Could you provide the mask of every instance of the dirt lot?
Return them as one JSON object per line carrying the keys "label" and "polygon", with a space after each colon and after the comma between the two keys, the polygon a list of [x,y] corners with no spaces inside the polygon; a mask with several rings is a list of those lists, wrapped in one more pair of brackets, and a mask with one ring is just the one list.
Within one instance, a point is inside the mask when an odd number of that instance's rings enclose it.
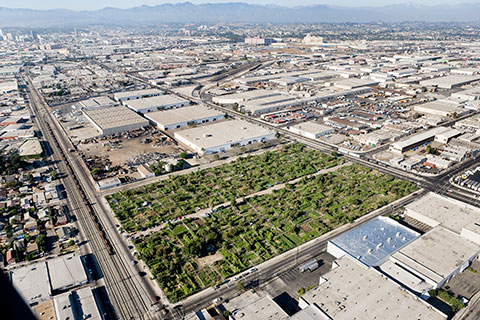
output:
{"label": "dirt lot", "polygon": [[214,264],[214,262],[215,262],[224,258],[222,254],[219,252],[218,252],[213,255],[211,255],[200,258],[197,259],[198,267],[200,269],[204,267],[205,266],[210,266]]}
{"label": "dirt lot", "polygon": [[101,142],[105,143],[108,141],[100,141],[96,143],[81,144],[77,147],[88,156],[92,155],[107,155],[112,163],[112,166],[120,165],[120,166],[124,165],[125,161],[137,155],[154,152],[169,154],[177,154],[183,151],[178,147],[174,145],[166,146],[154,147],[154,143],[142,144],[140,141],[146,137],[138,137],[130,140],[122,139],[121,143],[115,148],[108,146],[103,146]]}

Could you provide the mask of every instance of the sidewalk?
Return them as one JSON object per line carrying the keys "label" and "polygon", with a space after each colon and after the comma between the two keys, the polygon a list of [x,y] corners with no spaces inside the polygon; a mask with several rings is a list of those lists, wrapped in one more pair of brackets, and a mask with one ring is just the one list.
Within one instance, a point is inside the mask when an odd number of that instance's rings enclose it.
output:
{"label": "sidewalk", "polygon": [[[310,241],[270,259],[256,266],[258,272],[267,273],[268,269],[273,267],[281,261],[285,262],[282,267],[276,269],[274,276],[286,270],[288,270],[296,266],[295,259],[298,254],[310,247],[315,246],[320,246],[322,243],[351,229],[358,226],[367,221],[383,214],[390,209],[391,205],[395,205],[397,207],[408,201],[422,196],[428,190],[420,189],[412,193],[394,201],[359,218],[352,222],[343,225]],[[177,305],[187,305],[199,300],[204,300],[215,291],[211,288],[207,288],[177,303]],[[234,277],[225,280],[232,281]],[[271,279],[263,279],[267,281]]]}

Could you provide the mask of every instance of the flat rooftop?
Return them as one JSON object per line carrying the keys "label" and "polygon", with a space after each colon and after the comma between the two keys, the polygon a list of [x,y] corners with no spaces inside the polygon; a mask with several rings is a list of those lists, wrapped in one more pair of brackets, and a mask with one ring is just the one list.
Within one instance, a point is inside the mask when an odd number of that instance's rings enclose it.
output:
{"label": "flat rooftop", "polygon": [[290,128],[294,128],[298,130],[301,130],[308,133],[315,134],[327,131],[333,130],[333,128],[319,123],[314,121],[306,121],[308,122],[303,122],[290,127]]}
{"label": "flat rooftop", "polygon": [[163,94],[163,92],[157,89],[145,89],[141,90],[137,90],[131,91],[119,92],[114,94],[114,98],[119,99],[120,99],[137,96],[145,96],[157,94]]}
{"label": "flat rooftop", "polygon": [[464,227],[470,224],[480,222],[480,209],[460,201],[430,192],[416,201],[408,204],[405,207],[405,214],[423,222],[433,227],[440,225],[450,230],[460,234]]}
{"label": "flat rooftop", "polygon": [[419,237],[420,234],[398,223],[391,218],[379,216],[350,230],[329,241],[340,248],[348,254],[356,258],[368,266],[376,266],[380,264],[393,253]]}
{"label": "flat rooftop", "polygon": [[380,267],[381,271],[383,272],[393,279],[399,282],[418,293],[421,294],[427,291],[432,288],[432,285],[428,283],[423,279],[413,274],[391,260],[386,260]]}
{"label": "flat rooftop", "polygon": [[433,102],[428,102],[423,104],[415,105],[414,107],[415,111],[426,112],[430,111],[433,112],[437,111],[449,113],[453,113],[453,112],[461,110],[461,109],[458,104],[452,102],[440,101],[431,101]]}
{"label": "flat rooftop", "polygon": [[187,129],[179,132],[175,132],[175,136],[178,136],[195,144],[195,145],[205,149],[227,144],[235,143],[239,141],[260,137],[267,135],[274,134],[274,131],[267,129],[261,127],[242,120],[233,120],[213,124],[196,128]]}
{"label": "flat rooftop", "polygon": [[74,255],[66,255],[58,258],[47,261],[47,265],[49,270],[50,278],[50,282],[52,290],[59,290],[63,289],[77,286],[82,285],[88,282],[87,274],[86,273],[82,262],[80,256]]}
{"label": "flat rooftop", "polygon": [[28,305],[37,301],[41,301],[49,299],[51,293],[48,273],[46,263],[43,261],[12,270],[10,276],[12,284]]}
{"label": "flat rooftop", "polygon": [[392,259],[399,261],[403,264],[419,272],[435,282],[439,283],[459,267],[473,256],[480,251],[480,247],[476,244],[454,232],[440,226],[438,226],[423,235],[419,238],[392,255]]}
{"label": "flat rooftop", "polygon": [[278,92],[270,90],[261,89],[259,90],[252,90],[244,92],[228,94],[214,97],[212,100],[221,103],[233,103],[235,102],[240,103],[243,101],[247,101],[280,95]]}
{"label": "flat rooftop", "polygon": [[314,304],[310,304],[309,306],[299,311],[289,318],[289,320],[316,320],[323,319],[324,313]]}
{"label": "flat rooftop", "polygon": [[178,97],[174,95],[160,95],[162,96],[157,96],[139,99],[125,101],[124,104],[128,106],[128,107],[137,111],[144,109],[153,108],[158,108],[167,107],[171,105],[188,103],[188,100]]}
{"label": "flat rooftop", "polygon": [[198,105],[194,106],[191,106],[149,113],[144,115],[149,119],[158,124],[164,125],[165,126],[173,124],[182,123],[199,119],[214,117],[218,117],[220,118],[224,116],[224,113],[215,110],[202,105]]}
{"label": "flat rooftop", "polygon": [[480,94],[480,86],[472,88],[457,92],[453,94],[452,95],[452,96],[457,94],[468,95],[475,96],[479,96]]}
{"label": "flat rooftop", "polygon": [[97,304],[96,303],[91,288],[87,287],[55,296],[54,301],[55,311],[57,319],[68,319],[72,320],[77,319],[85,319],[98,320],[102,319],[99,313]]}
{"label": "flat rooftop", "polygon": [[334,262],[337,266],[322,277],[320,285],[299,297],[308,304],[314,304],[332,319],[339,320],[401,319],[416,319],[429,320],[446,319],[446,315],[442,314],[424,301],[402,288],[392,280],[383,275],[373,268],[366,267],[347,255]]}
{"label": "flat rooftop", "polygon": [[81,106],[88,108],[93,107],[103,106],[108,105],[116,104],[116,102],[108,97],[109,96],[99,96],[101,97],[96,97],[85,100],[79,102]]}
{"label": "flat rooftop", "polygon": [[246,314],[241,318],[246,319],[251,319],[274,320],[280,320],[289,319],[288,314],[276,303],[273,300],[270,296],[266,296],[261,299],[253,303],[242,309],[240,312]]}
{"label": "flat rooftop", "polygon": [[420,82],[421,85],[430,86],[437,86],[441,88],[451,88],[451,87],[460,85],[480,80],[480,75],[469,76],[455,75],[447,75],[449,76],[440,77],[432,79],[424,80]]}
{"label": "flat rooftop", "polygon": [[108,129],[116,128],[124,126],[139,124],[148,125],[148,121],[133,111],[124,106],[115,106],[111,107],[88,109],[83,109],[84,113],[103,130]]}
{"label": "flat rooftop", "polygon": [[392,142],[392,146],[396,149],[402,149],[412,145],[420,141],[435,137],[436,135],[446,131],[450,129],[443,127],[437,127],[432,129],[431,129],[421,133],[415,134],[404,140],[393,143]]}
{"label": "flat rooftop", "polygon": [[370,79],[366,79],[350,78],[352,79],[347,79],[334,82],[334,86],[338,88],[345,89],[351,89],[361,87],[370,86],[374,86],[378,84],[378,81],[368,80]]}
{"label": "flat rooftop", "polygon": [[33,138],[35,139],[29,139],[24,142],[19,148],[19,155],[22,156],[30,156],[37,155],[41,154],[43,150],[42,149],[40,142],[37,138]]}
{"label": "flat rooftop", "polygon": [[273,96],[264,97],[256,99],[249,100],[245,102],[240,103],[240,105],[244,105],[249,108],[250,105],[254,105],[267,106],[272,105],[283,102],[291,101],[295,100],[295,96],[283,95],[271,95]]}

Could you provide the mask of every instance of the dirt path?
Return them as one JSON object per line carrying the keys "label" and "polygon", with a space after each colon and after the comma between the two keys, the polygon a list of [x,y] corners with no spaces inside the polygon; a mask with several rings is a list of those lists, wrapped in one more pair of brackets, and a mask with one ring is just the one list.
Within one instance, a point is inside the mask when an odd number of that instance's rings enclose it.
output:
{"label": "dirt path", "polygon": [[[353,164],[349,162],[345,162],[344,164],[338,165],[334,167],[329,168],[320,170],[313,174],[308,175],[288,181],[288,182],[275,185],[267,189],[256,192],[248,195],[244,197],[237,198],[235,202],[240,203],[245,199],[248,199],[254,197],[273,193],[274,190],[278,190],[284,188],[288,184],[294,184],[305,178],[312,177],[330,172],[334,172],[343,167]],[[187,218],[201,218],[205,217],[213,211],[221,207],[229,207],[231,202],[224,202],[213,207],[200,210],[194,213],[183,216],[180,221]],[[166,224],[164,223],[159,225],[137,233],[137,235],[146,236],[151,233],[156,232],[164,228]],[[180,222],[172,220],[171,223]]]}

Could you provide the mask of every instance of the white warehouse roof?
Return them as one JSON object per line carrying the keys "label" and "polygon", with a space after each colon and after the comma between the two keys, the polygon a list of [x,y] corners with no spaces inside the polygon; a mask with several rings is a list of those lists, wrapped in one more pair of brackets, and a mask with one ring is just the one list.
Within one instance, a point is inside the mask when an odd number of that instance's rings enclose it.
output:
{"label": "white warehouse roof", "polygon": [[91,288],[87,287],[59,295],[54,297],[54,301],[55,311],[57,319],[71,319],[69,320],[84,319],[98,320],[102,319]]}
{"label": "white warehouse roof", "polygon": [[246,319],[251,319],[274,320],[285,320],[290,319],[288,315],[271,297],[267,295],[261,299],[254,302],[241,309],[240,309],[239,313],[245,314],[243,317]]}
{"label": "white warehouse roof", "polygon": [[47,261],[50,276],[50,280],[52,291],[58,290],[62,290],[81,285],[86,284],[88,281],[87,275],[80,257],[72,254],[73,255],[62,256],[56,259],[50,260]]}
{"label": "white warehouse roof", "polygon": [[12,284],[22,297],[27,304],[31,304],[37,302],[49,299],[51,293],[49,281],[49,277],[46,264],[45,262],[39,262],[27,266],[12,270],[10,275]]}
{"label": "white warehouse roof", "polygon": [[261,89],[263,90],[254,90],[238,93],[229,94],[220,96],[213,97],[212,100],[214,103],[225,104],[232,104],[237,103],[239,104],[245,101],[260,99],[279,95],[281,94],[275,91],[267,90]]}
{"label": "white warehouse roof", "polygon": [[125,101],[124,104],[131,109],[137,112],[142,112],[147,109],[168,108],[172,106],[183,105],[187,105],[190,103],[189,101],[174,95],[162,95],[160,96],[156,96],[147,98],[132,100]]}
{"label": "white warehouse roof", "polygon": [[406,205],[405,208],[405,214],[432,227],[440,225],[453,231],[460,234],[463,228],[468,225],[476,222],[480,223],[480,209],[460,201],[430,192],[416,201]]}
{"label": "white warehouse roof", "polygon": [[224,113],[215,110],[202,105],[195,106],[191,106],[182,108],[168,110],[149,113],[144,116],[158,125],[166,126],[175,124],[182,123],[205,118],[216,117],[219,119],[224,117]]}
{"label": "white warehouse roof", "polygon": [[363,87],[374,86],[378,84],[380,82],[367,79],[351,78],[352,79],[347,79],[334,82],[335,87],[348,90]]}
{"label": "white warehouse roof", "polygon": [[242,120],[233,120],[229,121],[221,122],[205,126],[183,130],[184,131],[175,132],[175,138],[180,141],[188,145],[198,151],[207,150],[221,146],[226,146],[226,150],[234,144],[249,140],[268,140],[274,138],[275,132],[250,123]]}
{"label": "white warehouse roof", "polygon": [[117,104],[116,102],[111,99],[107,96],[98,96],[100,97],[96,97],[85,100],[79,102],[80,106],[88,108],[95,107],[111,105]]}
{"label": "white warehouse roof", "polygon": [[425,114],[433,114],[437,115],[444,116],[450,115],[456,112],[458,114],[463,113],[464,109],[460,107],[457,103],[441,101],[432,101],[434,102],[429,102],[422,104],[414,106],[415,112]]}
{"label": "white warehouse roof", "polygon": [[446,315],[435,309],[424,301],[401,287],[392,280],[383,275],[375,269],[366,267],[349,256],[345,256],[333,262],[335,266],[330,271],[320,278],[320,285],[299,297],[300,307],[305,308],[313,303],[323,311],[321,319],[349,320],[394,319],[413,319],[432,320],[447,319]]}
{"label": "white warehouse roof", "polygon": [[144,89],[142,90],[136,90],[132,91],[118,92],[113,95],[115,100],[120,100],[125,98],[136,97],[142,97],[146,96],[159,95],[163,94],[163,92],[157,89]]}
{"label": "white warehouse roof", "polygon": [[333,130],[333,128],[319,123],[314,121],[306,121],[308,122],[303,122],[290,127],[290,130],[299,134],[302,134],[307,133],[313,135],[321,134],[327,132],[329,132]]}
{"label": "white warehouse roof", "polygon": [[429,86],[436,86],[440,88],[450,89],[451,88],[469,83],[480,80],[480,75],[467,76],[455,75],[446,76],[432,79],[420,81],[420,85]]}
{"label": "white warehouse roof", "polygon": [[421,133],[413,135],[408,138],[404,140],[393,143],[392,144],[393,149],[399,150],[403,150],[403,149],[415,144],[418,142],[431,138],[433,138],[437,135],[449,129],[444,127],[437,127],[432,129],[431,129]]}
{"label": "white warehouse roof", "polygon": [[392,255],[392,260],[400,263],[408,268],[416,271],[436,283],[441,283],[451,274],[480,252],[480,246],[454,232],[440,226],[431,230],[396,253]]}

